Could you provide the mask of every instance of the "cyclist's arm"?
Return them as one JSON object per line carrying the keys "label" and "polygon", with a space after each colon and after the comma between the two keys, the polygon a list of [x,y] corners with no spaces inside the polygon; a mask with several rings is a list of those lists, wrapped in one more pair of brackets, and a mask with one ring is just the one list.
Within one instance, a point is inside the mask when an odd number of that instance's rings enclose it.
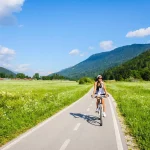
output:
{"label": "cyclist's arm", "polygon": [[96,92],[97,83],[95,81],[94,86],[93,95],[93,97]]}

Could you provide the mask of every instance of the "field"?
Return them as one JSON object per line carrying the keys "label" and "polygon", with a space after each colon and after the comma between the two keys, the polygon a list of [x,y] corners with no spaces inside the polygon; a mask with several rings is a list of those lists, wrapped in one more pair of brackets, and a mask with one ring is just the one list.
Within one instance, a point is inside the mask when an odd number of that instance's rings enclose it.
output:
{"label": "field", "polygon": [[150,82],[109,82],[105,85],[107,86],[107,90],[112,94],[118,105],[118,107],[125,120],[126,123],[130,130],[131,135],[134,136],[139,146],[140,150],[150,150]]}
{"label": "field", "polygon": [[51,116],[62,109],[75,101],[81,97],[86,93],[87,93],[92,86],[93,85],[80,85],[76,82],[64,81],[0,81],[0,147],[4,144],[30,128],[36,125],[40,122]]}

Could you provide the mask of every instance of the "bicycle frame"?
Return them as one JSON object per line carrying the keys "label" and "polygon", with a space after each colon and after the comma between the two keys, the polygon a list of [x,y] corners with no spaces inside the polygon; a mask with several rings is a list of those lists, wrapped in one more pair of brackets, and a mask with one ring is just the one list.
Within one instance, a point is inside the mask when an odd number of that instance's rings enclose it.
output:
{"label": "bicycle frame", "polygon": [[103,116],[102,112],[103,114],[103,106],[102,101],[102,97],[98,97],[99,102],[98,107],[98,112],[100,119],[100,126],[104,125],[103,124],[103,120],[102,122]]}

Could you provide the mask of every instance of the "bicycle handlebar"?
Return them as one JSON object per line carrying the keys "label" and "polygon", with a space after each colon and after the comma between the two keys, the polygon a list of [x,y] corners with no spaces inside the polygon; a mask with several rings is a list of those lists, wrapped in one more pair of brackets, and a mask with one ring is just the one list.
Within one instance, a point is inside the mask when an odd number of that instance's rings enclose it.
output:
{"label": "bicycle handlebar", "polygon": [[106,95],[100,95],[92,97],[94,96],[92,94],[91,96],[92,98],[103,97],[107,98],[108,96],[109,98],[109,94],[104,94]]}

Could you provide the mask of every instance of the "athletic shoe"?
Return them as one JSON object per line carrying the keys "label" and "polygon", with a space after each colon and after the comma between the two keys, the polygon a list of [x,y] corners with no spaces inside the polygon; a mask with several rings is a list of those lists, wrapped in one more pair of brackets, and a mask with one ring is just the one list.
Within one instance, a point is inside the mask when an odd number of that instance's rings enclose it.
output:
{"label": "athletic shoe", "polygon": [[106,113],[104,111],[103,113],[103,117],[106,117]]}
{"label": "athletic shoe", "polygon": [[95,112],[98,112],[99,110],[97,107]]}

